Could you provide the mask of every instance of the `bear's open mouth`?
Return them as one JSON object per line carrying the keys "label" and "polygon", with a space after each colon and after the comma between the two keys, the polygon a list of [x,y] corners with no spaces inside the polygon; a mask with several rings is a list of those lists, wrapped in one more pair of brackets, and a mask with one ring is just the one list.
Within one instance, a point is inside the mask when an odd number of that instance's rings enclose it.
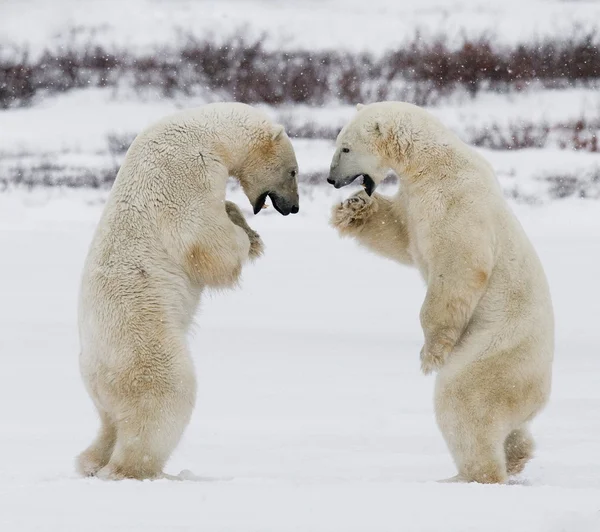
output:
{"label": "bear's open mouth", "polygon": [[362,177],[362,186],[365,190],[368,195],[371,196],[375,189],[376,185],[373,179],[367,174],[357,174],[353,176],[346,179],[340,182],[329,181],[334,184],[335,188],[341,188],[346,186],[354,182],[357,178]]}
{"label": "bear's open mouth", "polygon": [[266,198],[269,197],[275,210],[284,216],[291,214],[295,214],[299,212],[299,208],[297,203],[292,203],[275,193],[267,190],[258,197],[253,207],[255,215],[261,211],[266,201]]}
{"label": "bear's open mouth", "polygon": [[259,213],[262,209],[266,201],[266,199],[270,191],[266,191],[259,196],[255,202],[253,206],[254,213],[255,215]]}
{"label": "bear's open mouth", "polygon": [[376,187],[376,185],[373,179],[367,174],[363,174],[363,180],[362,185],[366,192],[368,196],[372,195]]}
{"label": "bear's open mouth", "polygon": [[290,203],[290,202],[277,194],[273,192],[269,192],[268,196],[271,200],[273,206],[277,212],[284,216],[288,216],[290,214],[296,214],[299,210],[298,205]]}

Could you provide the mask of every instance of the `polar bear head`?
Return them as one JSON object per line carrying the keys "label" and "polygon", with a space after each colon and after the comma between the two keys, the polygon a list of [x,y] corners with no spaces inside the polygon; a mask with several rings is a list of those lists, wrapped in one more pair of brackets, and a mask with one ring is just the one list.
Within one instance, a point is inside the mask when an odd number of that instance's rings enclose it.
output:
{"label": "polar bear head", "polygon": [[267,134],[257,142],[253,146],[248,157],[238,172],[237,176],[245,193],[252,205],[255,215],[259,212],[265,204],[266,198],[270,198],[275,209],[282,215],[294,214],[299,211],[299,200],[297,179],[298,165],[292,145],[284,130],[283,126],[269,123]]}
{"label": "polar bear head", "polygon": [[336,141],[336,150],[332,160],[328,182],[338,188],[348,185],[361,176],[367,193],[371,195],[376,187],[386,176],[390,168],[401,174],[411,173],[413,164],[420,164],[420,158],[425,157],[428,149],[435,144],[440,128],[435,118],[416,106],[402,102],[380,102],[367,105],[357,105],[358,111],[354,117],[340,132]]}
{"label": "polar bear head", "polygon": [[358,177],[363,176],[363,185],[367,193],[371,195],[376,187],[386,176],[389,167],[377,148],[384,138],[386,125],[382,120],[381,113],[375,112],[367,106],[357,105],[358,113],[340,132],[336,141],[336,150],[332,159],[328,181],[338,189],[355,181]]}

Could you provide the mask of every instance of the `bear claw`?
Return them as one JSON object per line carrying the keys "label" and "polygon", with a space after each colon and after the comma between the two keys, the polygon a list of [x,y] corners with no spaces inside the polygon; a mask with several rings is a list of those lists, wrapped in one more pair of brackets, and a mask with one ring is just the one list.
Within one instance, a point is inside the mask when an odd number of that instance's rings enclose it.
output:
{"label": "bear claw", "polygon": [[368,217],[376,210],[376,205],[371,198],[363,190],[347,199],[335,207],[332,217],[332,224],[336,227],[343,229],[354,225],[358,225],[365,222]]}
{"label": "bear claw", "polygon": [[252,260],[257,258],[263,255],[265,247],[263,242],[257,232],[253,232],[253,234],[249,234],[250,246],[249,256]]}
{"label": "bear claw", "polygon": [[446,356],[444,353],[434,353],[428,350],[427,351],[424,346],[421,351],[420,357],[421,363],[421,370],[423,374],[428,375],[435,371],[439,371],[443,366],[445,362]]}

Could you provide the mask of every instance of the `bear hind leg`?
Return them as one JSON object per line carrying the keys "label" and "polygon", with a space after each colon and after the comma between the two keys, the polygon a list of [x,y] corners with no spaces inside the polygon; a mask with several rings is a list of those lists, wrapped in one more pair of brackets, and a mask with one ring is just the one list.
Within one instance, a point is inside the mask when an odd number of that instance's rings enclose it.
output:
{"label": "bear hind leg", "polygon": [[117,432],[116,427],[106,412],[99,410],[101,425],[98,435],[92,444],[77,457],[76,462],[77,471],[84,476],[93,476],[109,462],[115,446]]}
{"label": "bear hind leg", "polygon": [[458,470],[458,475],[445,481],[456,482],[473,482],[489,484],[502,484],[508,481],[505,451],[504,449],[505,433],[502,428],[493,422],[494,416],[472,417],[473,410],[472,405],[457,401],[449,401],[447,397],[438,397],[436,401],[436,415],[438,423]]}
{"label": "bear hind leg", "polygon": [[504,449],[506,457],[507,470],[508,476],[516,475],[522,472],[528,461],[532,458],[534,449],[534,441],[527,427],[521,427],[509,433],[504,443]]}
{"label": "bear hind leg", "polygon": [[169,400],[160,399],[155,401],[144,400],[144,405],[130,405],[127,415],[117,422],[117,439],[114,451],[108,463],[98,473],[98,477],[108,480],[135,479],[140,480],[162,478],[164,465],[179,442],[190,419],[193,408],[193,396],[180,392],[172,395]]}
{"label": "bear hind leg", "polygon": [[476,430],[473,434],[463,435],[464,439],[471,440],[470,444],[464,445],[464,440],[454,445],[450,444],[451,451],[459,471],[457,476],[447,480],[453,482],[474,482],[486,484],[504,484],[507,480],[506,463],[501,441]]}
{"label": "bear hind leg", "polygon": [[486,484],[504,484],[507,480],[505,461],[501,451],[501,445],[491,442],[487,442],[480,446],[476,453],[462,462],[460,477],[468,482],[474,482]]}

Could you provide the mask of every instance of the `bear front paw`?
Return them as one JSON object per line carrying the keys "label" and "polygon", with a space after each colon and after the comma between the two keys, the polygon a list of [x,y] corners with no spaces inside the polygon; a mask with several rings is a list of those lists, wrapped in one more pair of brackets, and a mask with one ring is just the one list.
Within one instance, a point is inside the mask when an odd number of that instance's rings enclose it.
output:
{"label": "bear front paw", "polygon": [[363,191],[361,191],[347,199],[340,204],[334,207],[331,220],[333,226],[341,230],[347,229],[353,227],[357,227],[365,223],[372,214],[377,211],[377,203]]}
{"label": "bear front paw", "polygon": [[439,371],[444,365],[448,355],[448,351],[440,346],[429,347],[426,343],[421,350],[420,356],[421,364],[421,370],[423,374],[428,375],[435,371]]}
{"label": "bear front paw", "polygon": [[243,230],[246,234],[250,243],[250,247],[248,257],[253,260],[261,256],[264,252],[264,245],[259,234],[249,227],[239,207],[233,202],[226,201],[225,206],[227,214],[232,222]]}
{"label": "bear front paw", "polygon": [[263,242],[259,234],[251,230],[248,235],[250,242],[249,259],[253,260],[263,255],[265,247]]}
{"label": "bear front paw", "polygon": [[239,207],[234,203],[226,200],[225,205],[225,209],[228,216],[233,223],[243,228],[247,227],[247,224],[243,215]]}

